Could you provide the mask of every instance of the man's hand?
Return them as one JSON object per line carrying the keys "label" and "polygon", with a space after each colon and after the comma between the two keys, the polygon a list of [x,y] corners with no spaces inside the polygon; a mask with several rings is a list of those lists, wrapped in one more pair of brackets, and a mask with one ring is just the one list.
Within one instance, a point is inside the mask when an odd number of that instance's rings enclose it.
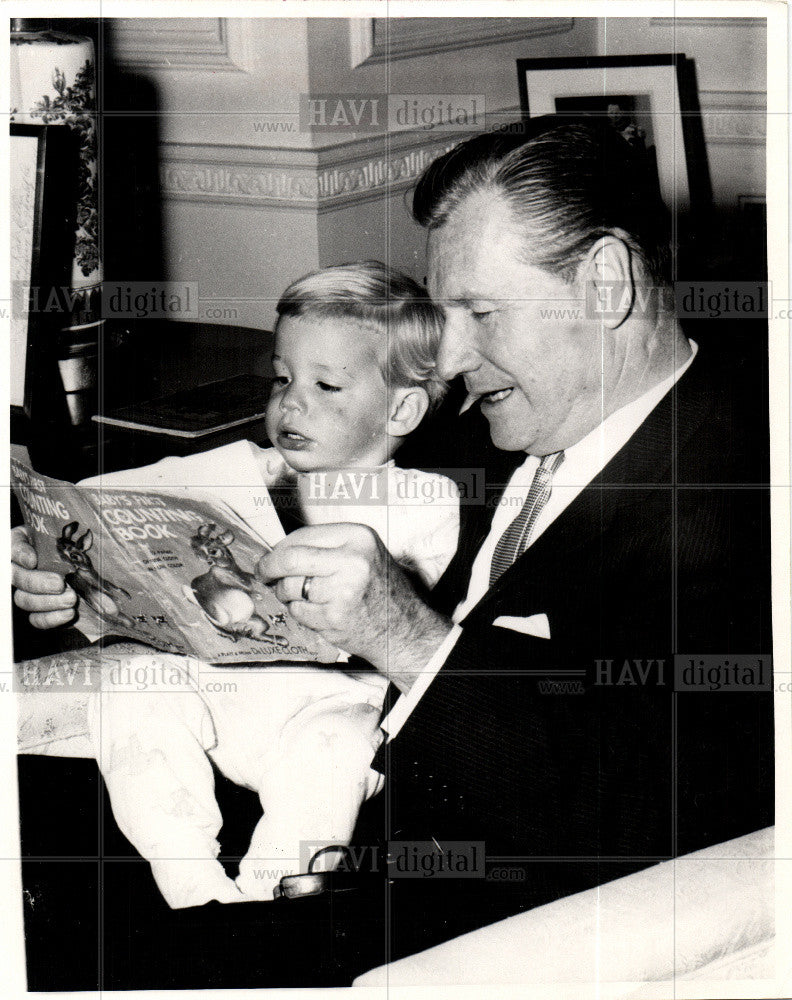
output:
{"label": "man's hand", "polygon": [[62,576],[56,573],[37,570],[37,555],[28,538],[25,527],[16,527],[11,533],[12,584],[15,588],[14,603],[23,610],[30,612],[29,618],[32,625],[40,629],[48,629],[69,623],[75,619],[77,595],[65,582]]}
{"label": "man's hand", "polygon": [[312,525],[294,531],[261,558],[257,570],[258,575],[267,582],[277,581],[274,593],[286,604],[297,621],[320,633],[328,641],[367,660],[404,692],[411,687],[417,676],[451,629],[451,623],[428,607],[416,593],[407,577],[391,557],[375,531],[361,524]]}

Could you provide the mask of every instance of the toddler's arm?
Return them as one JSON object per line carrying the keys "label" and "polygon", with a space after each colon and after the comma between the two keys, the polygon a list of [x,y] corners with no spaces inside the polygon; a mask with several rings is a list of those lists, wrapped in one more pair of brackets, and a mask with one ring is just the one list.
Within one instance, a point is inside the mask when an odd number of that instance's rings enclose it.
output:
{"label": "toddler's arm", "polygon": [[394,498],[388,508],[387,532],[380,536],[395,560],[405,568],[418,574],[424,584],[431,590],[443,574],[455,554],[458,543],[460,516],[460,492],[455,482],[441,475],[394,468],[391,472],[390,495]]}

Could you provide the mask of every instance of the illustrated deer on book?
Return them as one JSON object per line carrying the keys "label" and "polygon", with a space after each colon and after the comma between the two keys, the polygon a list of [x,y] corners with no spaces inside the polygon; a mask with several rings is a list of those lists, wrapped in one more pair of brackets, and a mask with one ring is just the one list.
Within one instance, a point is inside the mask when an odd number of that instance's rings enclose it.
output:
{"label": "illustrated deer on book", "polygon": [[214,523],[200,525],[191,542],[192,550],[211,564],[208,571],[192,580],[191,587],[194,598],[216,630],[235,641],[241,636],[285,646],[289,645],[286,637],[269,633],[269,623],[255,611],[254,596],[263,594],[265,585],[254,574],[241,569],[228,547],[234,542],[234,534],[229,530],[219,531]]}
{"label": "illustrated deer on book", "polygon": [[89,528],[81,537],[75,537],[79,527],[79,522],[75,521],[65,525],[56,544],[57,550],[63,560],[72,565],[72,571],[66,575],[65,581],[89,607],[102,617],[131,627],[135,623],[119,608],[115,594],[131,598],[129,592],[107,580],[98,573],[87,553],[93,543],[93,534]]}

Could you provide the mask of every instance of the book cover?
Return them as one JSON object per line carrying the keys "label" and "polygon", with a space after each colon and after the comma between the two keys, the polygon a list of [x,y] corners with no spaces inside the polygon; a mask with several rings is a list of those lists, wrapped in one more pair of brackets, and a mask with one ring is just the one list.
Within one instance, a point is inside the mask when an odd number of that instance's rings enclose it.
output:
{"label": "book cover", "polygon": [[80,620],[93,632],[125,636],[167,652],[189,655],[213,664],[279,661],[336,661],[338,652],[318,635],[297,623],[256,571],[259,560],[270,547],[223,502],[201,497],[198,492],[139,488],[79,486],[40,475],[23,463],[12,459],[12,483],[38,557],[38,567],[61,574],[78,595]]}

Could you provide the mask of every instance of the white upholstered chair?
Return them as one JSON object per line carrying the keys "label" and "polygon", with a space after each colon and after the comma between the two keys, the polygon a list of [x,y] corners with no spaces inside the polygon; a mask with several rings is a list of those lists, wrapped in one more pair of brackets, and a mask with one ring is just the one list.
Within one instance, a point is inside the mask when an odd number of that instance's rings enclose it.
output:
{"label": "white upholstered chair", "polygon": [[[373,987],[464,985],[521,985],[520,996],[593,996],[704,996],[694,981],[774,979],[774,829],[770,828],[651,867],[629,876],[512,917],[359,976],[354,985]],[[742,994],[756,997],[770,994],[759,991]],[[719,994],[738,997],[739,991]]]}

